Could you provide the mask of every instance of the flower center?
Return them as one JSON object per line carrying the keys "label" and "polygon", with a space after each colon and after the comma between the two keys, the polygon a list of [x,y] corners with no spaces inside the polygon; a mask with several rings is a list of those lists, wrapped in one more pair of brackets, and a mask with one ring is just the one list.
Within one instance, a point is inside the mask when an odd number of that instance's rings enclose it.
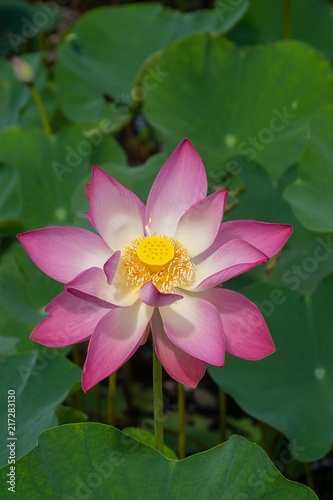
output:
{"label": "flower center", "polygon": [[124,280],[124,284],[137,288],[141,288],[145,283],[151,280],[158,290],[164,293],[174,293],[174,287],[181,287],[186,288],[192,283],[194,276],[194,265],[191,261],[187,250],[178,240],[164,235],[156,236],[149,235],[148,237],[141,236],[132,240],[129,246],[126,247],[122,253],[122,259],[121,270]]}
{"label": "flower center", "polygon": [[169,240],[164,237],[158,236],[151,236],[142,240],[141,240],[137,247],[137,255],[141,261],[149,267],[153,271],[158,271],[170,262],[174,257],[175,253],[174,248],[172,244]]}

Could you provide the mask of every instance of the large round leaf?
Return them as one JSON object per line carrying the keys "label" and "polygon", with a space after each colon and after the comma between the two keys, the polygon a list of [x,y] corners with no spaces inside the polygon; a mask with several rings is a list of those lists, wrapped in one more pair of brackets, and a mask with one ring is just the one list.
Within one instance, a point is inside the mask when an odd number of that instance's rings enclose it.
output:
{"label": "large round leaf", "polygon": [[[210,450],[180,461],[168,459],[155,450],[142,444],[114,428],[99,424],[83,423],[62,426],[43,433],[39,436],[39,445],[17,463],[16,474],[16,490],[21,498],[43,500],[52,496],[66,500],[94,497],[100,499],[117,500],[121,498],[180,500],[187,498],[202,500],[217,498],[222,500],[255,498],[259,500],[283,500],[288,497],[297,500],[313,500],[318,498],[309,488],[287,480],[278,472],[262,449],[238,436],[234,436],[226,443]],[[2,468],[1,477],[5,485],[9,468]],[[3,491],[3,498],[11,498],[11,492]]]}
{"label": "large round leaf", "polygon": [[[158,4],[135,4],[116,7],[108,7],[96,9],[85,14],[67,36],[59,49],[56,74],[63,112],[73,121],[93,121],[101,119],[104,113],[109,114],[114,105],[105,102],[105,98],[118,98],[122,101],[127,96],[127,107],[131,102],[131,89],[138,71],[147,57],[182,37],[195,32],[208,31],[226,32],[243,15],[248,6],[248,0],[241,0],[231,9],[222,13],[218,10],[201,10],[185,14],[170,9]],[[143,89],[149,91],[155,88],[164,77],[155,65]]]}
{"label": "large round leaf", "polygon": [[305,297],[296,292],[265,284],[257,284],[244,289],[245,294],[259,306],[266,320],[276,346],[276,353],[260,361],[249,361],[229,356],[223,368],[209,367],[209,372],[215,381],[234,398],[239,405],[250,414],[278,429],[290,439],[292,453],[298,461],[313,461],[322,457],[331,449],[333,441],[333,410],[332,406],[333,392],[332,379],[333,375],[332,364],[333,349],[332,334],[333,322],[331,312],[333,297],[333,277],[331,276],[321,283],[312,297]]}
{"label": "large round leaf", "polygon": [[[14,416],[15,428],[14,435],[8,433],[3,425],[2,431],[2,443],[10,444],[12,438],[16,437],[15,444],[15,453],[17,460],[36,445],[37,435],[42,431],[57,425],[57,419],[55,413],[55,409],[67,396],[72,386],[80,380],[81,374],[80,368],[56,353],[51,349],[46,349],[42,352],[34,352],[11,356],[0,359],[0,375],[2,386],[2,403],[0,413],[2,422],[7,422],[7,390],[15,390],[15,412]],[[9,454],[9,448],[2,446],[0,452],[0,465],[6,465]]]}
{"label": "large round leaf", "polygon": [[310,117],[322,107],[332,102],[333,90],[331,68],[323,56],[308,46],[296,41],[282,42],[265,46],[239,50],[234,45],[223,38],[200,33],[181,40],[157,55],[154,62],[167,76],[153,91],[146,94],[145,110],[148,120],[165,134],[170,151],[185,137],[189,137],[205,161],[206,165],[220,169],[227,159],[238,154],[244,156],[250,161],[255,160],[263,165],[272,178],[278,178],[286,168],[298,160],[307,139],[307,125]]}
{"label": "large round leaf", "polygon": [[285,190],[285,197],[291,204],[295,214],[304,226],[312,231],[323,232],[333,232],[333,145],[332,141],[333,131],[333,107],[329,107],[316,115],[311,122],[310,133],[310,140],[299,163],[298,174],[297,180]]}

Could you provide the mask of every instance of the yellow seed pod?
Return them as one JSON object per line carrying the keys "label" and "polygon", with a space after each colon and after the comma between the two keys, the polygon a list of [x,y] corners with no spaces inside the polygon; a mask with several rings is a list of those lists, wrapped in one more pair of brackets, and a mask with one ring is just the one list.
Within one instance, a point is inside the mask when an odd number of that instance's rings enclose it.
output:
{"label": "yellow seed pod", "polygon": [[171,262],[174,257],[175,253],[173,245],[166,238],[159,236],[151,236],[142,240],[141,240],[137,247],[137,257],[153,271],[158,271]]}

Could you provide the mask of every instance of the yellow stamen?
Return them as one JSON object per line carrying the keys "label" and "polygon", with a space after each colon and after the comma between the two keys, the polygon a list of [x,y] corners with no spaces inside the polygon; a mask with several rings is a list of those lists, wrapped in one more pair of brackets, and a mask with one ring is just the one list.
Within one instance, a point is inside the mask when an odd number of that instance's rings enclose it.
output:
{"label": "yellow stamen", "polygon": [[186,288],[192,283],[194,276],[194,266],[190,259],[188,251],[178,240],[164,235],[147,237],[141,236],[132,240],[130,245],[122,252],[122,262],[120,270],[122,273],[126,285],[137,288],[141,288],[145,283],[151,280],[158,290],[164,293],[174,293],[174,287],[182,287]]}

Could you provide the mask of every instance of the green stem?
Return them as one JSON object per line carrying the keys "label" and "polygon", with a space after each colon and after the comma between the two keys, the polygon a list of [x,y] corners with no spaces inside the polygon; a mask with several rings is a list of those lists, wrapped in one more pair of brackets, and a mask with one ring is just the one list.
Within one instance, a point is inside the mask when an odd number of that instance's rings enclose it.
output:
{"label": "green stem", "polygon": [[38,35],[38,40],[39,50],[42,52],[46,51],[46,37],[44,32],[40,32]]}
{"label": "green stem", "polygon": [[284,38],[286,39],[290,39],[291,37],[291,31],[290,12],[290,0],[283,0],[284,21]]}
{"label": "green stem", "polygon": [[226,393],[219,386],[219,392],[218,396],[219,402],[219,411],[220,431],[220,438],[222,443],[226,441],[227,438],[226,433],[226,413],[227,415],[226,408]]}
{"label": "green stem", "polygon": [[307,483],[310,488],[315,492],[315,486],[313,477],[309,462],[304,462],[304,466],[306,477]]}
{"label": "green stem", "polygon": [[98,422],[102,422],[102,417],[103,419],[102,412],[102,408],[101,395],[100,384],[96,384],[94,387],[95,407],[95,415]]}
{"label": "green stem", "polygon": [[108,400],[108,424],[112,426],[114,425],[115,417],[115,404],[116,382],[116,372],[115,372],[109,376]]}
{"label": "green stem", "polygon": [[159,451],[163,454],[164,447],[163,444],[163,404],[162,381],[162,366],[157,356],[154,345],[153,346],[153,382],[154,404],[154,422],[155,444],[155,449]]}
{"label": "green stem", "polygon": [[184,385],[178,382],[177,384],[178,388],[178,401],[179,423],[178,448],[178,455],[180,459],[185,458],[186,454],[186,427],[185,408]]}
{"label": "green stem", "polygon": [[122,370],[123,380],[122,388],[127,405],[130,418],[132,422],[132,425],[134,425],[134,419],[135,419],[133,406],[132,395],[131,387],[132,387],[131,364],[131,360],[129,360],[122,366]]}
{"label": "green stem", "polygon": [[262,442],[263,446],[262,446],[271,460],[273,460],[273,456],[272,451],[270,445],[270,441],[268,437],[268,431],[267,433],[268,427],[264,422],[263,422],[259,420],[257,421],[261,432],[262,438]]}
{"label": "green stem", "polygon": [[32,82],[29,86],[36,105],[39,111],[40,115],[45,131],[50,135],[52,135],[52,129],[44,106],[39,92],[33,83]]}
{"label": "green stem", "polygon": [[177,9],[181,11],[182,12],[186,12],[187,8],[187,0],[178,0],[176,6],[177,4]]}
{"label": "green stem", "polygon": [[73,360],[75,364],[82,368],[81,359],[80,348],[80,344],[74,344],[73,347]]}
{"label": "green stem", "polygon": [[[75,399],[75,406],[78,410],[83,411],[84,411],[84,407],[83,396],[82,388],[80,387],[75,393],[74,397]],[[73,349],[73,360],[75,364],[82,368],[82,363],[80,349],[80,344],[74,344]]]}

